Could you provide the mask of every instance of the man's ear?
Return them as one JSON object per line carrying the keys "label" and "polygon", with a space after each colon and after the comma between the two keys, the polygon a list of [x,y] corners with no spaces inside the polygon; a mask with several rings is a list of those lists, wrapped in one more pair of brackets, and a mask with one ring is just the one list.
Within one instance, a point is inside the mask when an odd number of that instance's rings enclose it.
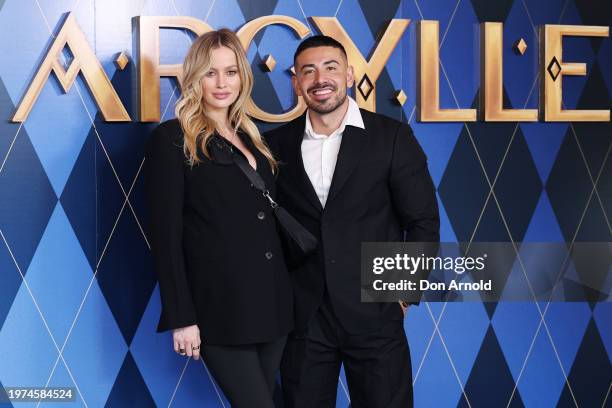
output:
{"label": "man's ear", "polygon": [[354,69],[352,65],[349,65],[347,68],[347,88],[351,88],[354,84],[355,79],[354,78]]}
{"label": "man's ear", "polygon": [[303,96],[301,91],[298,85],[297,76],[298,75],[293,75],[291,76],[291,80],[292,86],[294,91],[297,96]]}

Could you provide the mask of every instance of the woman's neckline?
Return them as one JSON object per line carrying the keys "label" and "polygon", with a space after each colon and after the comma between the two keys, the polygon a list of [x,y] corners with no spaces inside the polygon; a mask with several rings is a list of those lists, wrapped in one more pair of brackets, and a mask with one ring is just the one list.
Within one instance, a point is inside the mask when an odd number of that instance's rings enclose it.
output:
{"label": "woman's neckline", "polygon": [[215,135],[226,143],[233,153],[234,148],[238,153],[242,155],[249,165],[257,172],[259,168],[259,161],[257,153],[252,150],[258,150],[255,148],[251,149],[252,144],[249,137],[243,139],[243,133],[238,129],[236,132],[237,137],[239,137],[243,143],[245,147],[253,156],[255,160],[255,167],[253,167],[244,153],[244,152],[233,143],[226,138],[221,135],[216,129],[215,131]]}

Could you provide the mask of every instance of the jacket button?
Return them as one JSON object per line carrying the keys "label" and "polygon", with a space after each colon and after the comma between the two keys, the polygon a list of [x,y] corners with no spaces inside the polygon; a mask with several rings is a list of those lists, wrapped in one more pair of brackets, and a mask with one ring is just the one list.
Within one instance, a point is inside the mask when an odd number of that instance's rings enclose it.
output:
{"label": "jacket button", "polygon": [[265,255],[266,259],[270,260],[273,256],[272,252],[266,252]]}
{"label": "jacket button", "polygon": [[331,263],[334,264],[335,264],[336,260],[335,262],[335,259],[331,259]]}
{"label": "jacket button", "polygon": [[265,217],[265,213],[263,211],[259,211],[261,212],[258,212],[257,217],[259,220],[263,220]]}

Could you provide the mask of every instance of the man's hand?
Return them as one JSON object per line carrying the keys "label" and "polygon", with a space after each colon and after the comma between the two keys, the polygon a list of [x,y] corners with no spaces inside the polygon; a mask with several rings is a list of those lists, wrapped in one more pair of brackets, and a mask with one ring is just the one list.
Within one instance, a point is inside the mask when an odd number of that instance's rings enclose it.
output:
{"label": "man's hand", "polygon": [[406,316],[407,312],[408,309],[410,305],[405,303],[406,302],[399,301],[400,306],[401,306],[404,317]]}
{"label": "man's hand", "polygon": [[201,342],[199,329],[197,325],[192,325],[185,327],[172,330],[173,332],[174,351],[184,356],[185,355],[192,357],[196,360],[200,357],[200,346]]}

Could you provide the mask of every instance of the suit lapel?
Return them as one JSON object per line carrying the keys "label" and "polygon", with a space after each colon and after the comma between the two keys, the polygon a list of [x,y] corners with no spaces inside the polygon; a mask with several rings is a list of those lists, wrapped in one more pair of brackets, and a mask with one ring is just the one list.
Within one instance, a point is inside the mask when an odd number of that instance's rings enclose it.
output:
{"label": "suit lapel", "polygon": [[331,202],[341,189],[359,162],[362,154],[367,143],[367,135],[365,130],[358,127],[350,126],[346,126],[343,135],[334,173],[332,180],[328,197],[326,202],[326,206]]}

